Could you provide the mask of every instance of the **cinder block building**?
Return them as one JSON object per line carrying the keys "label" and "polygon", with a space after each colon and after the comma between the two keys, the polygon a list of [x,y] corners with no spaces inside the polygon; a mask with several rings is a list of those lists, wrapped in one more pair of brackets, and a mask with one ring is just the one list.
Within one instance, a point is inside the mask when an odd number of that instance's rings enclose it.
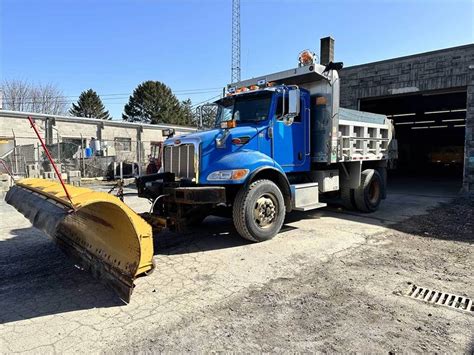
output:
{"label": "cinder block building", "polygon": [[[28,121],[28,115],[33,118],[47,144],[52,145],[53,157],[61,162],[61,153],[63,157],[67,152],[68,146],[77,147],[81,151],[90,146],[92,139],[98,141],[102,155],[116,162],[124,161],[138,163],[143,166],[147,163],[149,155],[159,155],[159,146],[166,137],[162,136],[162,129],[174,128],[177,135],[196,131],[196,128],[161,124],[156,125],[109,120],[103,120],[75,117],[51,115],[0,110],[0,157],[7,155],[10,164],[20,173],[24,171],[26,165],[40,161],[42,152],[37,138]],[[62,150],[53,147],[62,142]],[[9,154],[15,146],[17,151],[13,154]],[[65,142],[70,144],[64,147]]]}
{"label": "cinder block building", "polygon": [[[460,46],[354,66],[346,67],[340,71],[341,85],[341,107],[356,109],[372,112],[386,114],[394,120],[399,149],[398,170],[414,175],[422,173],[435,175],[451,168],[458,177],[464,191],[474,192],[474,44]],[[333,60],[334,48],[325,48],[334,45],[334,40],[321,39],[321,63]]]}

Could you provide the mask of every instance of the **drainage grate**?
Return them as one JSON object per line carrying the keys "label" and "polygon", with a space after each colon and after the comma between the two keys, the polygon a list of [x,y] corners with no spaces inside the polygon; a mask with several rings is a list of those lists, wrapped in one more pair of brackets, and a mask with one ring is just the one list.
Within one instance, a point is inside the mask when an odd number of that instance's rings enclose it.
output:
{"label": "drainage grate", "polygon": [[468,312],[474,315],[474,304],[472,299],[465,297],[448,293],[432,290],[414,285],[412,285],[408,293],[408,296],[415,299],[424,301],[433,304],[445,306],[456,309]]}

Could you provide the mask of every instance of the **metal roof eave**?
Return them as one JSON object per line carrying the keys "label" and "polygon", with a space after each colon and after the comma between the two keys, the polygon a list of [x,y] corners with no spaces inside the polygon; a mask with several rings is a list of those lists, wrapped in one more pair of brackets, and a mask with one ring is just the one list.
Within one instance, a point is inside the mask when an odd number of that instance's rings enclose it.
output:
{"label": "metal roof eave", "polygon": [[128,128],[137,128],[141,127],[149,129],[154,129],[158,130],[170,128],[174,128],[180,131],[189,132],[197,131],[197,128],[186,126],[163,124],[152,124],[132,122],[123,121],[105,120],[93,118],[88,118],[69,116],[55,115],[38,113],[4,110],[0,110],[0,117],[21,118],[27,119],[30,116],[35,119],[40,119],[42,120],[50,118],[63,122],[69,122],[85,124],[92,124],[94,125],[101,124],[105,126],[110,126]]}

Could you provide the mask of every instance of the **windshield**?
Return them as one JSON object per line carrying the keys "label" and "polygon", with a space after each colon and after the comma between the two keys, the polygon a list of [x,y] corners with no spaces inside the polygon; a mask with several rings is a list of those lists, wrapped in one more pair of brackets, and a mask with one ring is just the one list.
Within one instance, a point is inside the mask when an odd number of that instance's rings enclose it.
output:
{"label": "windshield", "polygon": [[266,120],[269,116],[272,93],[270,92],[263,92],[263,93],[243,95],[223,98],[217,102],[218,106],[218,109],[216,117],[216,126],[220,126],[221,122],[232,120],[236,120],[238,122],[243,122],[252,123]]}

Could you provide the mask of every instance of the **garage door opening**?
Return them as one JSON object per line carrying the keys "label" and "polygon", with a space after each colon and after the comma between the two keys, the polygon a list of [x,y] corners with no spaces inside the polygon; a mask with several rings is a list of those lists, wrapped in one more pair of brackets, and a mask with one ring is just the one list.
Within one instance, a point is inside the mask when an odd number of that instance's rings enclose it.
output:
{"label": "garage door opening", "polygon": [[466,89],[448,92],[428,92],[397,96],[386,98],[364,99],[360,101],[360,110],[365,111],[385,114],[395,122],[395,135],[398,142],[399,157],[396,170],[392,173],[393,175],[441,178],[455,179],[462,183],[463,171],[466,116]]}

